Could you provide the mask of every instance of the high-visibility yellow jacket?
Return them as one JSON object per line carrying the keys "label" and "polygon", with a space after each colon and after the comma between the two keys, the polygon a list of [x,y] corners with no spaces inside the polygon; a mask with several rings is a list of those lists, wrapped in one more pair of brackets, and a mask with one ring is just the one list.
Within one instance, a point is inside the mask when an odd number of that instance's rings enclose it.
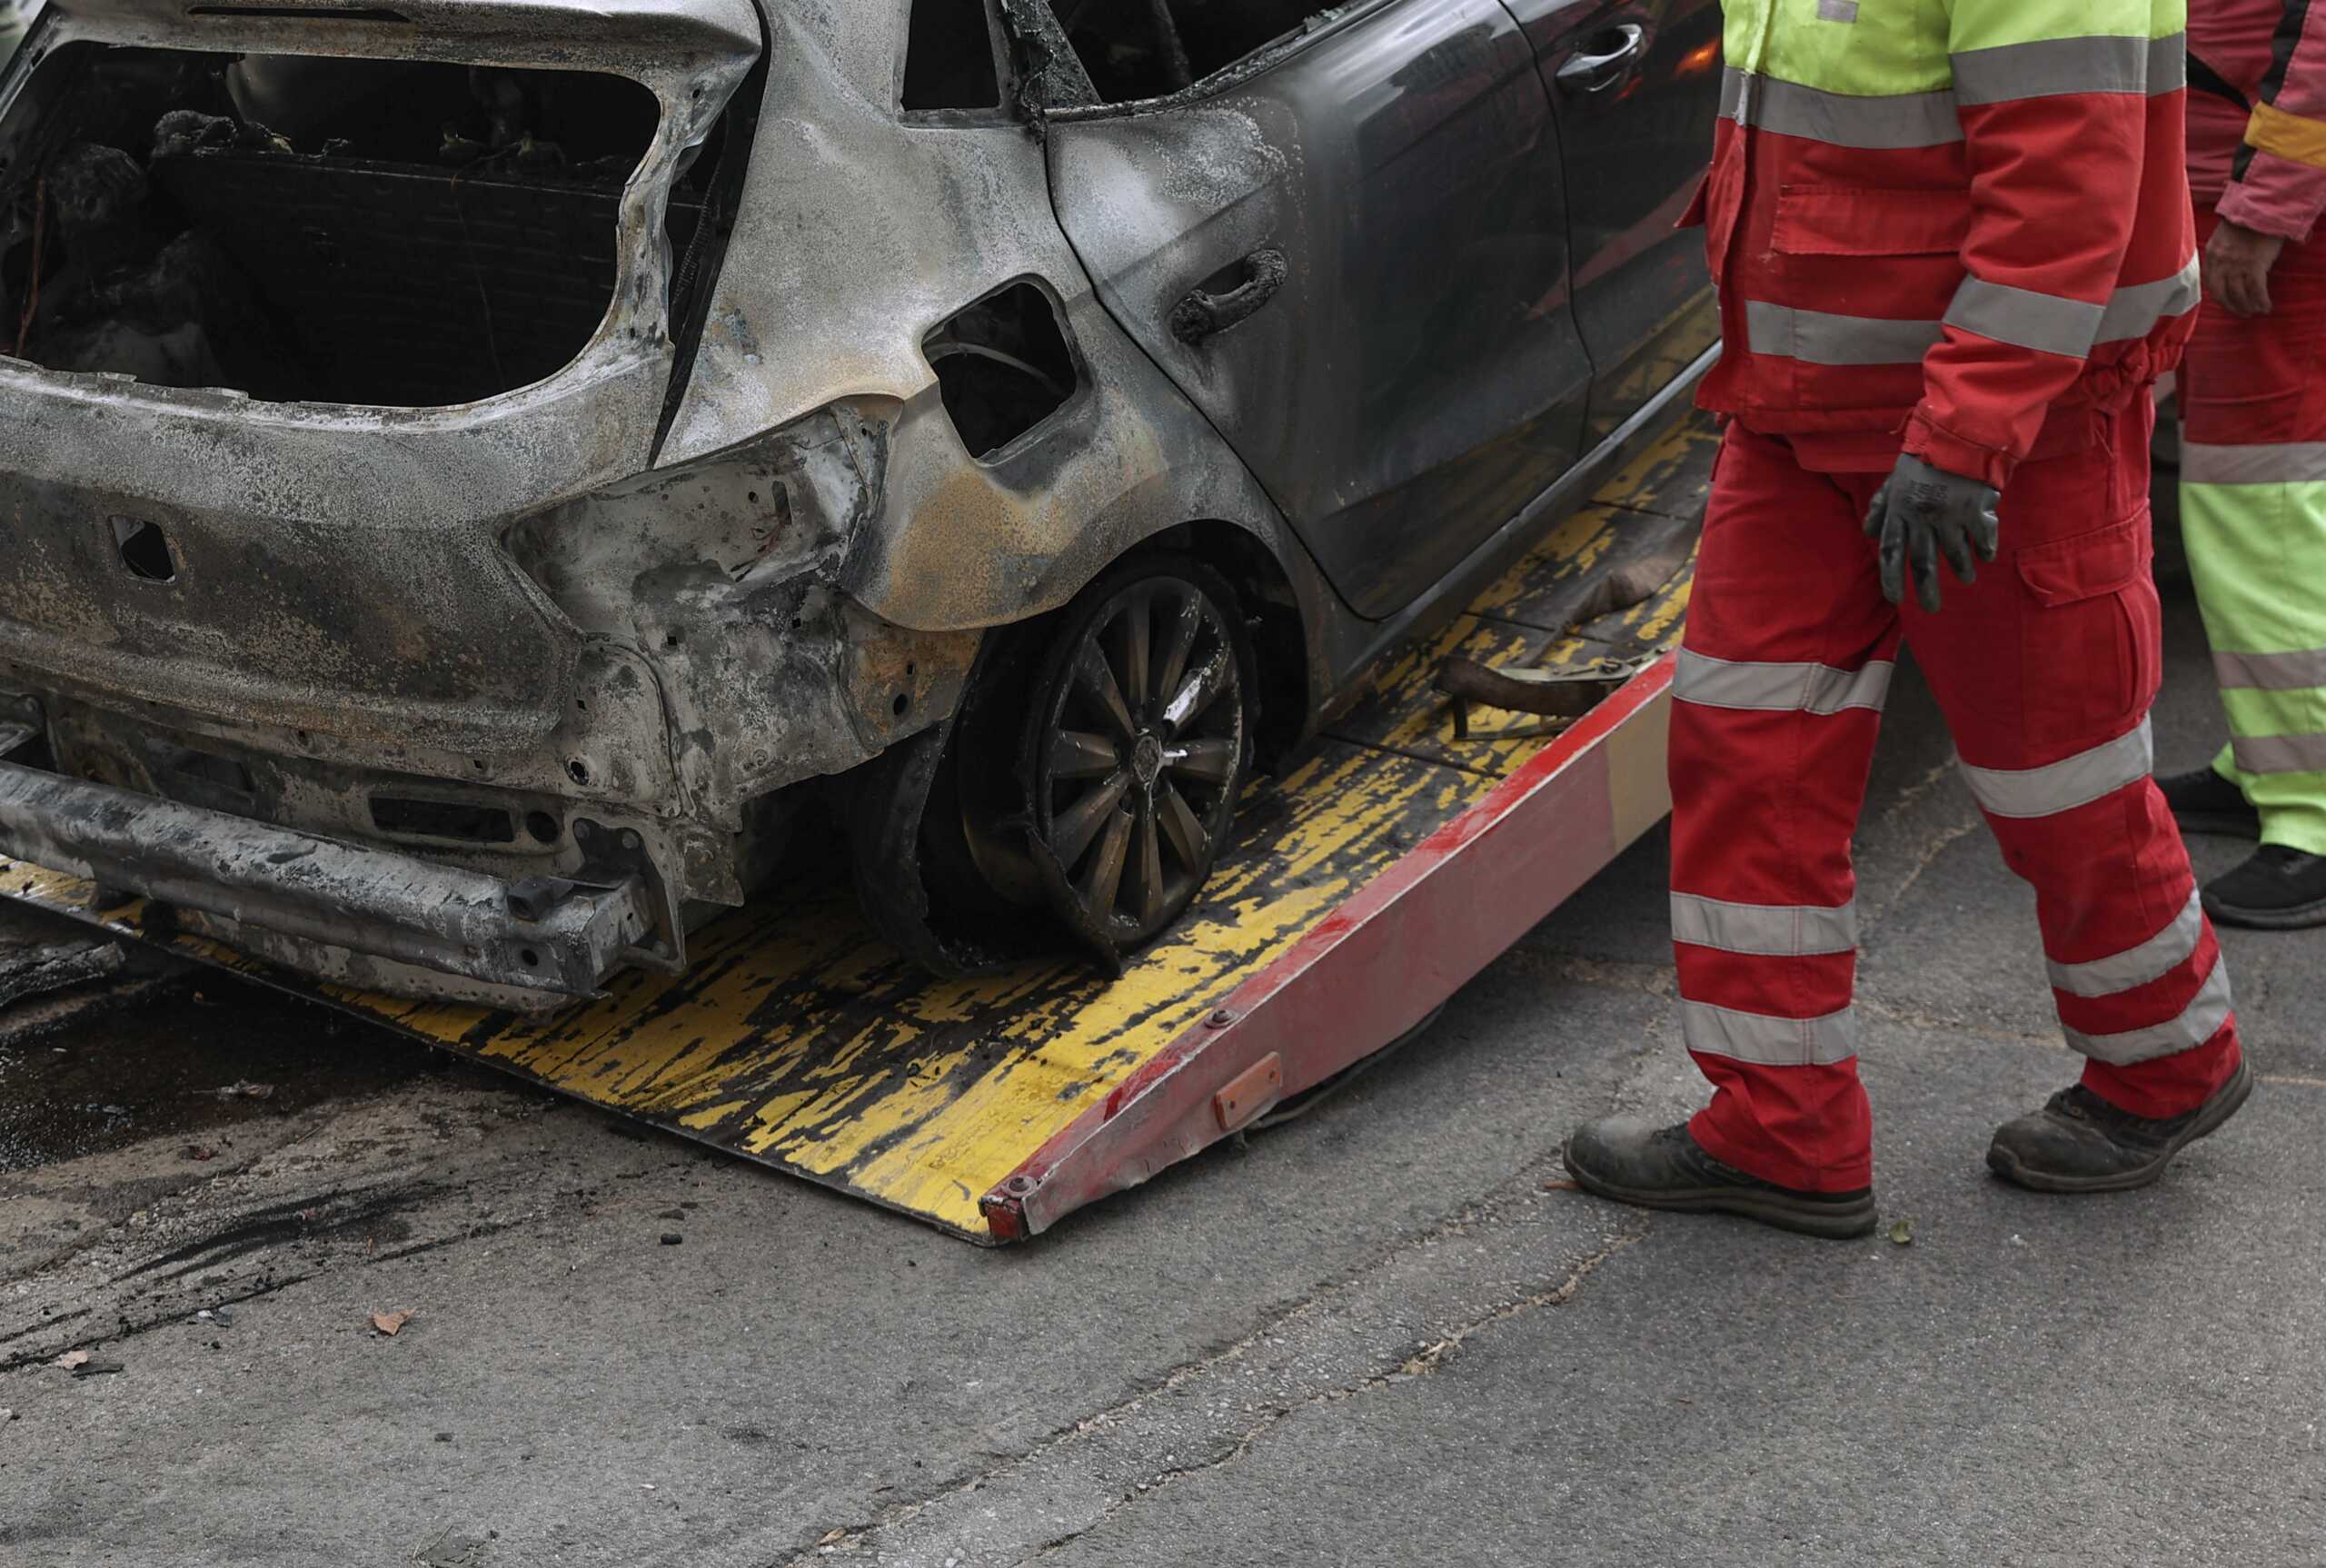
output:
{"label": "high-visibility yellow jacket", "polygon": [[1725,0],[1725,97],[1712,167],[1697,204],[1721,300],[1725,350],[1700,400],[1772,432],[1900,431],[1907,452],[2001,487],[2058,408],[2113,408],[2176,362],[2200,295],[2183,149],[2185,0]]}

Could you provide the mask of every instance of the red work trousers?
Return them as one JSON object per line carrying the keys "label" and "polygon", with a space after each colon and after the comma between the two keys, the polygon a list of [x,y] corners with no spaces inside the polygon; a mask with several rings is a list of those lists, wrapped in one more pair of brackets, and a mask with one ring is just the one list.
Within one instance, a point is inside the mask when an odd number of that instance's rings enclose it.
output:
{"label": "red work trousers", "polygon": [[1716,471],[1675,684],[1671,731],[1674,929],[1685,1045],[1716,1091],[1691,1130],[1708,1153],[1747,1173],[1798,1190],[1848,1191],[1871,1185],[1871,1113],[1856,1071],[1854,878],[1850,851],[1897,646],[1906,639],[1948,721],[1965,778],[2013,871],[2033,885],[2058,1015],[2091,1090],[2135,1116],[2164,1117],[2194,1108],[2234,1071],[2240,1054],[2226,973],[2176,827],[2152,782],[2149,709],[2161,680],[2160,610],[2150,567],[2148,397],[2120,412],[2054,415],[2063,431],[2018,469],[2001,502],[2002,554],[1967,586],[1946,575],[1942,612],[1889,605],[1878,588],[1876,550],[1861,527],[1884,473],[1813,471],[1787,440],[1730,424]]}

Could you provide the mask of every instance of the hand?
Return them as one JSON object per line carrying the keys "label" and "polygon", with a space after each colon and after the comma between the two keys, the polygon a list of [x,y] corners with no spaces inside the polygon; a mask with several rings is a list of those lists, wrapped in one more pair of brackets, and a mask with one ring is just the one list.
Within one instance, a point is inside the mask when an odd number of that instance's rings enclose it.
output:
{"label": "hand", "polygon": [[1884,597],[1894,604],[1903,600],[1904,569],[1911,563],[1917,600],[1926,611],[1938,612],[1942,601],[1937,560],[1943,555],[1962,582],[1975,581],[1977,560],[1994,561],[1999,544],[1998,491],[1980,481],[1940,470],[1913,456],[1902,454],[1872,503],[1864,531],[1879,541],[1879,577]]}
{"label": "hand", "polygon": [[2224,220],[2218,224],[2205,248],[2201,268],[2206,291],[2221,306],[2242,318],[2268,315],[2273,308],[2268,287],[2268,277],[2286,242],[2282,237],[2256,231]]}

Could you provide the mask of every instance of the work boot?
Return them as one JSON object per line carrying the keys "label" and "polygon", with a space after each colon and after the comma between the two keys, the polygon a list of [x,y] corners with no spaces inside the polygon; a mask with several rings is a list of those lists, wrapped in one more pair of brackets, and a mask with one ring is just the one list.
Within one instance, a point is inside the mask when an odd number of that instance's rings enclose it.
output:
{"label": "work boot", "polygon": [[2326,924],[2326,858],[2280,844],[2264,844],[2242,864],[2205,885],[2202,905],[2217,922],[2232,926],[2272,929],[2294,929]]}
{"label": "work boot", "polygon": [[2044,1192],[2082,1193],[2126,1190],[2155,1182],[2182,1147],[2216,1130],[2244,1104],[2253,1086],[2250,1070],[2242,1060],[2235,1073],[2199,1107],[2173,1117],[2142,1118],[2112,1106],[2080,1084],[2056,1093],[2042,1109],[2005,1124],[1996,1132],[1986,1159],[1992,1171],[2019,1186]]}
{"label": "work boot", "polygon": [[2177,774],[2158,777],[2155,782],[2183,832],[2258,839],[2261,829],[2260,813],[2247,799],[2241,787],[2209,766]]}
{"label": "work boot", "polygon": [[1874,1230],[1877,1216],[1871,1188],[1832,1194],[1796,1191],[1758,1179],[1715,1160],[1695,1142],[1685,1123],[1657,1129],[1640,1118],[1616,1115],[1585,1123],[1572,1133],[1562,1153],[1566,1168],[1583,1189],[1619,1202],[1657,1209],[1733,1213],[1787,1230],[1839,1240],[1861,1236]]}

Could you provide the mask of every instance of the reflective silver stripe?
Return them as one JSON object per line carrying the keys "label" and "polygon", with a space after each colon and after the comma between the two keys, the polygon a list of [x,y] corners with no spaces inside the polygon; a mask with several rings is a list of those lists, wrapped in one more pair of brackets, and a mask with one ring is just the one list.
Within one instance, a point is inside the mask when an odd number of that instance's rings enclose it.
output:
{"label": "reflective silver stripe", "polygon": [[2116,289],[2103,307],[1966,276],[1944,321],[1997,341],[2074,357],[2085,357],[2094,343],[2132,341],[2145,337],[2162,321],[2196,308],[2201,295],[2197,261],[2193,256],[2182,271],[2163,280]]}
{"label": "reflective silver stripe", "polygon": [[2213,652],[2212,659],[2218,684],[2224,689],[2284,690],[2326,688],[2326,649],[2277,653]]}
{"label": "reflective silver stripe", "polygon": [[1836,908],[1763,906],[1726,902],[1675,891],[1671,896],[1674,940],[1734,953],[1759,956],[1787,957],[1849,952],[1857,947],[1854,900]]}
{"label": "reflective silver stripe", "polygon": [[2186,960],[2196,951],[2204,926],[2200,895],[2193,890],[2182,909],[2159,934],[2133,948],[2110,957],[2078,964],[2048,963],[2052,986],[2079,997],[2101,997],[2129,990],[2155,980]]}
{"label": "reflective silver stripe", "polygon": [[2232,743],[2234,760],[2241,769],[2253,774],[2275,774],[2326,772],[2326,734],[2312,733],[2273,737],[2233,737]]}
{"label": "reflective silver stripe", "polygon": [[1975,105],[2075,93],[2144,94],[2149,91],[2148,75],[2152,40],[2127,36],[2085,36],[2021,43],[1964,52],[1952,55],[1955,95],[1963,105]]}
{"label": "reflective silver stripe", "polygon": [[1889,95],[1862,95],[1833,93],[1764,75],[1750,75],[1738,68],[1725,69],[1719,114],[1762,130],[1842,147],[1874,150],[1913,149],[1958,143],[1963,139],[1953,93],[1945,91]]}
{"label": "reflective silver stripe", "polygon": [[1892,661],[1875,660],[1853,672],[1817,663],[1753,663],[1725,660],[1696,653],[1684,647],[1678,655],[1674,693],[1677,699],[1706,706],[1761,710],[1800,710],[1826,716],[1852,709],[1882,710],[1895,667]]}
{"label": "reflective silver stripe", "polygon": [[2198,260],[2193,254],[2182,269],[2172,276],[2149,283],[2119,288],[2112,293],[2102,318],[2094,342],[2109,342],[2136,340],[2146,336],[2162,321],[2185,314],[2198,306],[2202,297]]}
{"label": "reflective silver stripe", "polygon": [[2009,819],[2035,819],[2065,811],[2102,798],[2148,775],[2152,762],[2152,722],[2146,718],[2129,733],[2052,764],[2026,770],[1990,769],[1962,764],[1963,771],[1980,805],[1993,816]]}
{"label": "reflective silver stripe", "polygon": [[1942,338],[1942,324],[1933,321],[1905,321],[1839,315],[1747,300],[1745,305],[1748,352],[1834,366],[1918,363],[1925,352]]}
{"label": "reflective silver stripe", "polygon": [[1684,1042],[1689,1050],[1772,1067],[1828,1065],[1842,1062],[1857,1054],[1857,1025],[1854,1009],[1847,1007],[1817,1018],[1797,1019],[1735,1011],[1684,998],[1681,1005]]}
{"label": "reflective silver stripe", "polygon": [[2175,33],[2149,42],[2146,72],[2146,91],[2151,95],[2162,95],[2183,89],[2187,84],[2187,52],[2185,33]]}
{"label": "reflective silver stripe", "polygon": [[1959,287],[1944,320],[1946,323],[2003,342],[2079,359],[2087,356],[2104,313],[2105,306],[1997,283],[1969,275]]}
{"label": "reflective silver stripe", "polygon": [[2184,442],[2182,447],[2181,477],[2183,482],[2220,485],[2326,482],[2326,442],[2245,445],[2213,445]]}
{"label": "reflective silver stripe", "polygon": [[2226,1024],[2234,1005],[2226,963],[2218,959],[2196,996],[2178,1017],[2162,1024],[2131,1031],[2096,1036],[2064,1027],[2067,1043],[2089,1057],[2121,1067],[2179,1053],[2207,1042]]}

